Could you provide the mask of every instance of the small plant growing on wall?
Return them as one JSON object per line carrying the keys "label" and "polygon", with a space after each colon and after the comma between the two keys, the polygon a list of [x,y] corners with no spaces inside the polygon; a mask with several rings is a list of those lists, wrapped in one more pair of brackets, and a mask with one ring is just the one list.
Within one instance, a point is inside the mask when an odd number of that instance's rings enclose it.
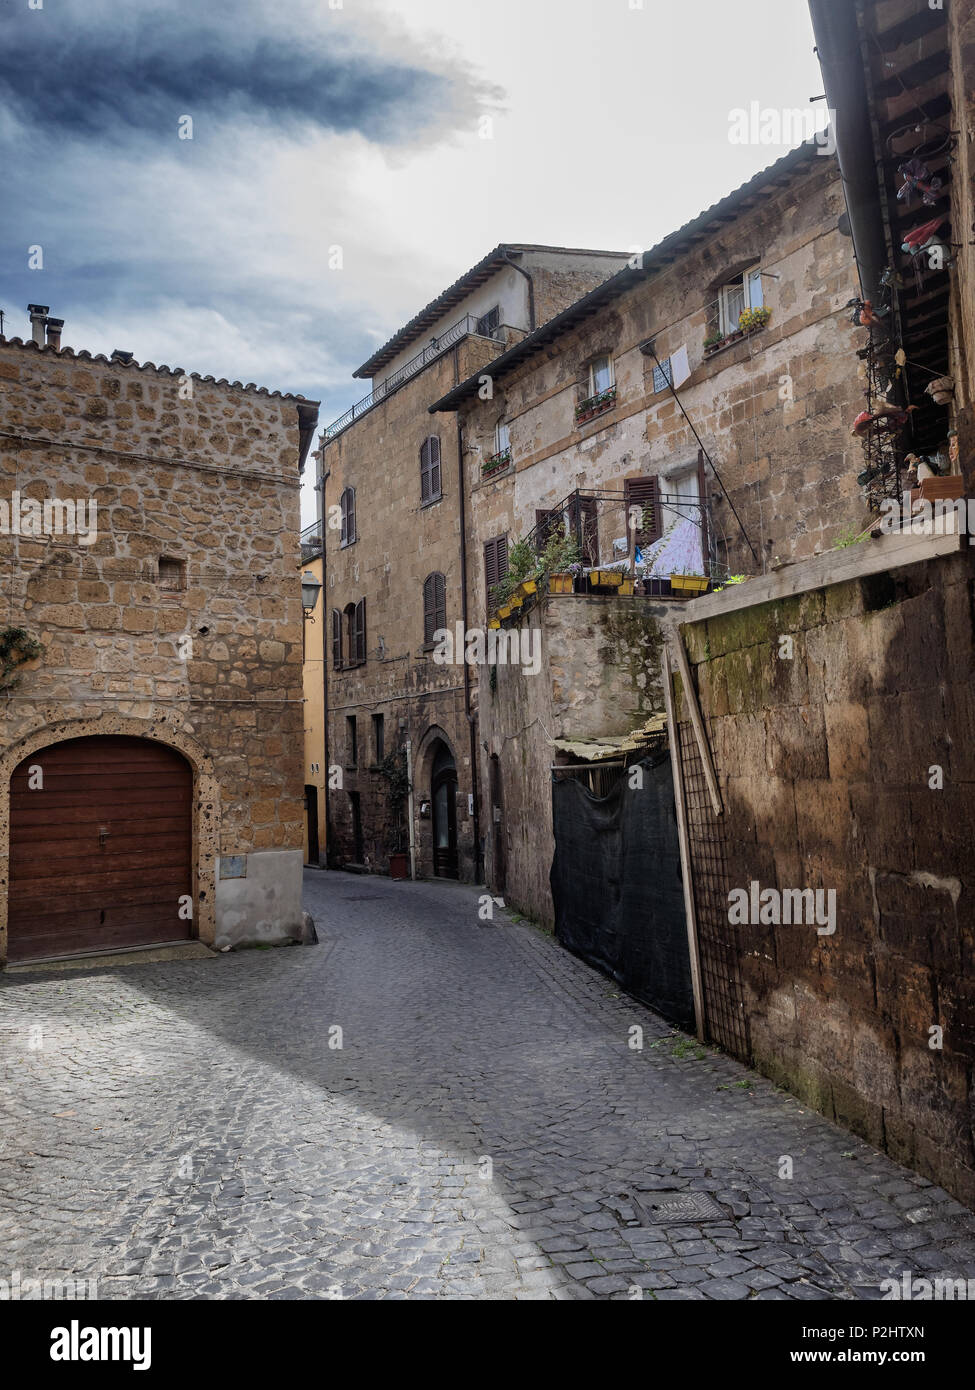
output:
{"label": "small plant growing on wall", "polygon": [[407,838],[404,822],[403,807],[409,792],[409,782],[405,749],[396,749],[385,756],[378,768],[379,773],[387,780],[386,799],[397,851],[404,849]]}
{"label": "small plant growing on wall", "polygon": [[40,641],[24,628],[8,626],[0,629],[0,692],[6,692],[13,689],[20,683],[21,677],[18,673],[18,669],[27,662],[37,659],[43,654],[43,647]]}

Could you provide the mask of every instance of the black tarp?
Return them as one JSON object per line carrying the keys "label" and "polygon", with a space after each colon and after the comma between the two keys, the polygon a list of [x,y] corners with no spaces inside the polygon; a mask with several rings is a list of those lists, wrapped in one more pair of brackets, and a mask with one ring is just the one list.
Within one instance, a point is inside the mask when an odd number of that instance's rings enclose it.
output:
{"label": "black tarp", "polygon": [[[555,935],[565,947],[619,982],[626,990],[680,1026],[694,1028],[694,1012],[670,758],[663,750],[625,770],[618,784],[602,799],[573,777],[553,780],[553,822],[556,847],[550,878],[555,911]],[[633,766],[642,769],[642,787],[631,786]]]}

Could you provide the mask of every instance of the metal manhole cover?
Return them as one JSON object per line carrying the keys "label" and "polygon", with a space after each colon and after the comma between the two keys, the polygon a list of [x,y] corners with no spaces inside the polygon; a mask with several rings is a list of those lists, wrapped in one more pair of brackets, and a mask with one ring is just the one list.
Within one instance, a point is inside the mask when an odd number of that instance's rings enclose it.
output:
{"label": "metal manhole cover", "polygon": [[670,1224],[695,1223],[727,1220],[727,1215],[720,1205],[705,1193],[686,1191],[660,1191],[644,1193],[634,1199],[644,1218],[644,1224]]}

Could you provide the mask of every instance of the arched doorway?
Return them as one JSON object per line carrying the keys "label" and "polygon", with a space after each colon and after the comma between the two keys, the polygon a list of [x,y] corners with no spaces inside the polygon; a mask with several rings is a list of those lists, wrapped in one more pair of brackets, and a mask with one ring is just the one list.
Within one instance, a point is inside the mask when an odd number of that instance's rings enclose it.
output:
{"label": "arched doorway", "polygon": [[433,750],[431,770],[431,792],[434,876],[458,879],[457,827],[456,822],[457,771],[454,757],[446,743],[440,740]]}
{"label": "arched doorway", "polygon": [[175,749],[151,740],[118,735],[75,738],[34,751],[18,764],[10,779],[10,855],[7,958],[11,961],[38,959],[186,940],[194,935],[191,912],[193,885],[192,850],[193,775],[189,764]]}

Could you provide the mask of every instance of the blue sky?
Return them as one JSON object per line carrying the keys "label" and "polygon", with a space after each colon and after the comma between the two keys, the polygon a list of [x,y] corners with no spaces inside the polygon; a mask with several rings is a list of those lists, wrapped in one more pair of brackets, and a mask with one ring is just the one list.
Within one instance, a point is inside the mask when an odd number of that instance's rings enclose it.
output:
{"label": "blue sky", "polygon": [[[729,143],[729,112],[757,100],[763,108],[803,107],[822,90],[805,0],[410,0],[79,0],[46,0],[38,11],[22,0],[0,2],[0,302],[9,336],[28,336],[27,302],[42,302],[65,321],[64,343],[93,351],[131,350],[137,358],[322,398],[324,425],[366,392],[350,373],[405,320],[501,240],[620,249],[649,246],[783,153],[784,147]],[[28,247],[43,247],[43,270],[28,270]],[[183,116],[192,117],[193,140],[178,138]]]}

